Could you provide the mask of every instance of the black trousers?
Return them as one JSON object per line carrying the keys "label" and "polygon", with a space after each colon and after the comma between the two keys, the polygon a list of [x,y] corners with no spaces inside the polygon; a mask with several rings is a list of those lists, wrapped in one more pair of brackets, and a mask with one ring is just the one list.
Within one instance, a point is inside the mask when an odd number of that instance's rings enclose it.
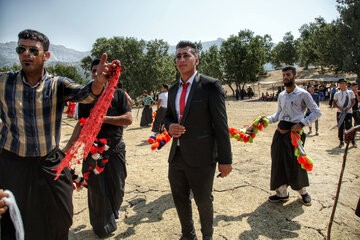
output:
{"label": "black trousers", "polygon": [[[344,120],[342,124],[338,129],[338,137],[341,143],[342,142],[344,141],[344,127],[347,131],[348,130],[352,127],[352,113],[347,113]],[[337,123],[339,120],[340,112],[337,112]]]}
{"label": "black trousers", "polygon": [[[92,172],[90,173],[88,181],[88,201],[90,222],[93,227],[94,232],[100,237],[105,237],[117,229],[116,221],[115,220],[119,218],[119,210],[123,201],[125,184],[125,180],[127,175],[126,168],[125,153],[126,155],[125,145],[122,141],[119,145],[111,149],[109,155],[107,157],[109,161],[106,164],[103,172],[97,175]],[[86,172],[90,165],[93,169],[96,165],[96,162],[89,156],[83,163],[83,172]]]}
{"label": "black trousers", "polygon": [[145,105],[143,109],[142,114],[140,125],[141,127],[145,127],[152,123],[152,109],[151,107],[150,109],[148,105]]}
{"label": "black trousers", "polygon": [[161,128],[161,126],[163,123],[165,116],[167,108],[160,107],[156,112],[156,114],[153,125],[152,130],[154,132],[160,132]]}
{"label": "black trousers", "polygon": [[[290,130],[287,134],[282,134],[278,131],[276,131],[273,137],[271,148],[271,157],[272,161],[271,166],[271,170],[270,189],[275,190],[279,187],[285,184],[290,186],[294,190],[300,190],[304,187],[309,186],[309,182],[308,175],[306,170],[301,168],[301,165],[297,162],[297,158],[294,154],[294,147],[291,143]],[[301,139],[305,145],[306,134],[304,132],[301,136]]]}
{"label": "black trousers", "polygon": [[195,239],[196,236],[192,218],[192,211],[190,193],[190,189],[192,192],[199,212],[201,225],[201,231],[204,239],[212,237],[213,231],[213,201],[212,190],[216,164],[209,165],[201,167],[190,167],[181,156],[179,149],[177,149],[173,160],[169,165],[169,173],[168,175],[174,202],[182,228],[182,234],[185,239]]}
{"label": "black trousers", "polygon": [[334,94],[330,94],[329,106],[332,107],[333,106]]}
{"label": "black trousers", "polygon": [[[0,188],[10,190],[14,195],[21,214],[24,226],[26,240],[50,240],[54,239],[59,240],[68,239],[69,229],[72,223],[73,210],[72,197],[73,192],[71,175],[68,168],[65,168],[58,179],[54,180],[56,176],[56,172],[50,169],[56,168],[65,155],[57,148],[45,157],[22,157],[0,148]],[[15,234],[9,214],[7,212],[1,220],[1,240],[11,240],[15,239]]]}
{"label": "black trousers", "polygon": [[358,111],[353,111],[354,126],[360,125],[360,112]]}

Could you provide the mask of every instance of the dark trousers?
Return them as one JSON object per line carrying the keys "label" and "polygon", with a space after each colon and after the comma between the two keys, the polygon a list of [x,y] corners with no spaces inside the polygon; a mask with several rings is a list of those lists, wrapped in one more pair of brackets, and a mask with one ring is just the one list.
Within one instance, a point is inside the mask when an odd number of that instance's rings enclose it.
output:
{"label": "dark trousers", "polygon": [[[68,168],[64,168],[58,179],[54,180],[56,176],[56,172],[50,169],[56,168],[59,165],[60,161],[65,155],[58,149],[54,149],[51,153],[44,157],[22,157],[0,148],[0,188],[10,190],[14,195],[22,217],[25,233],[25,239],[30,240],[59,240],[68,239],[69,229],[72,223],[73,210],[72,197],[73,192],[71,175]],[[15,234],[9,214],[7,212],[1,220],[1,234],[0,239],[4,240],[11,239],[15,239]]]}
{"label": "dark trousers", "polygon": [[329,106],[332,107],[333,107],[334,94],[330,94]]}
{"label": "dark trousers", "polygon": [[[352,127],[352,115],[351,113],[347,113],[344,120],[342,124],[338,129],[338,137],[341,143],[342,142],[344,141],[344,127],[347,131],[348,130]],[[337,123],[339,120],[340,112],[337,112]]]}
{"label": "dark trousers", "polygon": [[140,125],[141,127],[145,127],[152,123],[152,108],[151,108],[147,105],[145,105],[143,109],[142,114]]}
{"label": "dark trousers", "polygon": [[[117,229],[116,221],[115,220],[119,218],[119,210],[123,201],[125,184],[125,180],[127,175],[125,157],[125,144],[122,142],[121,144],[113,149],[109,150],[110,154],[106,157],[110,160],[106,164],[103,172],[97,175],[92,172],[90,173],[88,181],[88,201],[90,222],[93,227],[94,232],[100,237],[105,237]],[[87,171],[90,165],[93,169],[96,165],[96,162],[90,157],[83,162],[83,172]]]}
{"label": "dark trousers", "polygon": [[183,238],[186,239],[196,239],[196,236],[192,218],[192,211],[190,193],[190,189],[192,192],[199,211],[201,226],[201,231],[204,239],[211,239],[213,232],[213,201],[212,190],[216,164],[200,167],[190,167],[182,157],[179,150],[177,149],[173,160],[169,165],[169,180],[173,198],[181,225]]}
{"label": "dark trousers", "polygon": [[161,126],[163,123],[165,116],[165,115],[167,108],[160,107],[156,112],[156,114],[153,125],[152,130],[154,132],[160,132],[161,128]]}
{"label": "dark trousers", "polygon": [[360,125],[360,112],[358,111],[353,111],[354,126]]}
{"label": "dark trousers", "polygon": [[[291,143],[290,130],[288,133],[282,134],[277,130],[274,135],[271,147],[271,160],[272,158],[271,168],[270,189],[275,190],[281,186],[286,184],[290,186],[294,190],[300,190],[304,187],[309,186],[309,182],[308,175],[306,170],[301,168],[301,165],[297,162],[297,158],[294,154],[294,147]],[[301,140],[303,141],[303,146],[305,143],[306,135],[304,132],[301,136]]]}

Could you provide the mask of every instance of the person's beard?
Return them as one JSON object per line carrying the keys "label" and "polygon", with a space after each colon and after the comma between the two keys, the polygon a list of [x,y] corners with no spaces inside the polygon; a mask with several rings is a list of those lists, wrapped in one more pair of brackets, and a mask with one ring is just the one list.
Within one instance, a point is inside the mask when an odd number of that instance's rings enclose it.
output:
{"label": "person's beard", "polygon": [[294,78],[291,78],[291,80],[290,78],[288,82],[284,82],[284,86],[287,87],[292,87],[293,86],[295,81],[294,82]]}

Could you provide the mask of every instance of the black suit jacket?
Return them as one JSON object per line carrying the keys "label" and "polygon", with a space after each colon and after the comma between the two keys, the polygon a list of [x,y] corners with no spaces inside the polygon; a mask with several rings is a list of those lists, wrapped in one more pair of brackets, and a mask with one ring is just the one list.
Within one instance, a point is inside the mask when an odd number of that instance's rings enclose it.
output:
{"label": "black suit jacket", "polygon": [[[232,158],[228,127],[224,93],[218,80],[199,74],[197,74],[194,79],[185,107],[182,120],[180,124],[185,126],[186,132],[179,138],[180,142],[180,151],[183,158],[191,167],[198,167],[213,164],[217,161],[222,164],[232,164]],[[167,110],[164,122],[167,131],[171,123],[178,123],[175,105],[175,100],[179,85],[179,81],[177,81],[169,88],[168,95],[168,103]],[[174,157],[177,143],[177,138],[173,138],[169,159],[171,163]]]}

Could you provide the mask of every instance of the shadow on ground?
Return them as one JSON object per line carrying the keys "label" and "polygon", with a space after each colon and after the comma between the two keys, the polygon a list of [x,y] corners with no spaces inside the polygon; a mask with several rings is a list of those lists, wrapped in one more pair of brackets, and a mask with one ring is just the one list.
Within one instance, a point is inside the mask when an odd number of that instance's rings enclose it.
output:
{"label": "shadow on ground", "polygon": [[[301,230],[301,225],[295,221],[292,220],[304,213],[303,207],[304,207],[301,201],[297,200],[288,204],[280,203],[276,203],[266,202],[259,206],[254,212],[250,213],[245,213],[235,217],[233,216],[217,215],[214,221],[214,226],[216,226],[222,221],[226,222],[241,221],[245,218],[247,218],[247,222],[250,226],[252,230],[243,231],[243,229],[238,229],[238,231],[242,233],[239,236],[239,240],[258,239],[262,236],[272,239],[298,238],[299,234],[293,231]],[[237,231],[235,228],[234,231]]]}
{"label": "shadow on ground", "polygon": [[326,152],[331,155],[342,155],[344,152],[344,148],[340,148],[337,146],[331,149],[326,149]]}
{"label": "shadow on ground", "polygon": [[163,220],[163,216],[164,212],[170,209],[175,207],[172,198],[171,194],[166,194],[153,201],[146,204],[146,200],[143,198],[138,198],[134,199],[129,202],[130,206],[128,207],[133,207],[133,211],[137,213],[132,216],[125,218],[123,222],[129,226],[126,231],[114,237],[114,239],[123,239],[135,234],[135,227],[140,224],[156,222]]}

